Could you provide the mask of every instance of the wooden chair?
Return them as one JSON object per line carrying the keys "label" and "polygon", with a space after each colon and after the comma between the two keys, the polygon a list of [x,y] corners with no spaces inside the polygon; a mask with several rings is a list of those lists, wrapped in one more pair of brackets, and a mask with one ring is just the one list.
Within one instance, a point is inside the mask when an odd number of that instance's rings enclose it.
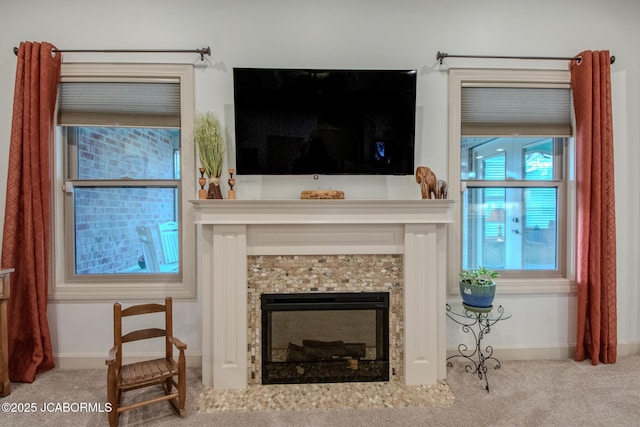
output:
{"label": "wooden chair", "polygon": [[160,237],[161,249],[165,265],[166,264],[177,264],[179,260],[178,233],[178,222],[165,222],[157,224],[158,233]]}
{"label": "wooden chair", "polygon": [[141,225],[136,227],[137,232],[139,237],[147,271],[151,273],[152,272],[161,272],[161,268],[159,263],[151,230],[149,227]]}
{"label": "wooden chair", "polygon": [[172,273],[178,271],[178,259],[179,255],[178,244],[178,227],[176,222],[157,223],[157,229],[160,240],[162,253],[163,263],[161,263],[157,255],[156,248],[151,228],[143,225],[136,227],[140,242],[147,272],[152,273]]}
{"label": "wooden chair", "polygon": [[[166,297],[165,305],[157,304],[145,304],[132,306],[123,310],[120,303],[114,303],[114,345],[106,359],[107,371],[107,399],[113,408],[108,415],[109,422],[112,427],[117,426],[120,413],[146,405],[167,400],[171,403],[176,412],[182,417],[185,413],[186,387],[186,372],[185,351],[188,346],[173,336],[172,325],[172,298]],[[163,337],[165,342],[165,358],[145,361],[122,365],[123,344],[130,342],[155,338]],[[126,317],[161,312],[165,312],[165,329],[152,328],[132,331],[122,335],[122,318]],[[164,395],[126,405],[121,404],[122,393],[128,391],[145,387],[160,385],[159,390],[164,389]],[[180,350],[177,363],[173,357],[173,346]]]}

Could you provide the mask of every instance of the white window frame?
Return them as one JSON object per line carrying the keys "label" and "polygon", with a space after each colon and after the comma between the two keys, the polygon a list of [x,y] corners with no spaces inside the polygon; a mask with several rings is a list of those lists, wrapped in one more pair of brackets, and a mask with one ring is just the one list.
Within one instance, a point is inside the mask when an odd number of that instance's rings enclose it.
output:
{"label": "white window frame", "polygon": [[54,152],[55,166],[55,176],[53,188],[54,218],[52,237],[52,247],[53,269],[48,298],[55,300],[118,299],[154,299],[169,296],[176,298],[196,298],[195,257],[195,225],[189,221],[193,216],[193,206],[188,200],[194,194],[195,182],[196,170],[195,157],[195,146],[189,138],[192,134],[194,111],[194,78],[192,65],[168,64],[120,64],[98,63],[65,63],[61,69],[61,79],[69,78],[79,80],[129,78],[138,80],[147,78],[179,80],[180,88],[181,127],[180,135],[181,143],[181,177],[179,207],[181,260],[181,269],[179,275],[154,275],[152,280],[137,280],[133,277],[122,279],[115,278],[111,281],[105,281],[103,277],[95,280],[84,277],[80,280],[70,279],[65,269],[70,265],[65,248],[65,239],[74,239],[65,233],[65,167],[67,154],[60,134],[56,135]]}
{"label": "white window frame", "polygon": [[[460,156],[461,126],[461,95],[463,85],[477,85],[481,86],[504,85],[519,87],[570,87],[570,72],[562,70],[494,69],[449,69],[449,92],[448,96],[449,112],[449,197],[460,201],[464,190],[461,184],[461,160]],[[577,289],[575,282],[576,214],[576,191],[574,167],[569,161],[575,156],[567,148],[565,155],[566,190],[565,195],[565,235],[557,238],[565,240],[565,268],[564,277],[539,277],[513,278],[500,278],[496,280],[500,294],[566,294],[575,293]],[[461,266],[462,208],[460,203],[456,203],[453,208],[454,223],[448,227],[448,255],[447,288],[450,295],[459,294],[458,276]]]}

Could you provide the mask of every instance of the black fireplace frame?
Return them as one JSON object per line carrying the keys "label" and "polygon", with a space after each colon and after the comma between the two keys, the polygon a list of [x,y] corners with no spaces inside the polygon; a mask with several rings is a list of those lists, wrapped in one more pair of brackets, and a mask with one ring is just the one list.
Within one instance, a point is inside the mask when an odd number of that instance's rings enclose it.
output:
{"label": "black fireplace frame", "polygon": [[[261,336],[262,374],[262,384],[322,383],[341,382],[358,382],[389,381],[389,318],[390,292],[347,292],[333,293],[311,292],[309,293],[274,294],[261,294],[262,326]],[[376,310],[376,361],[361,361],[363,367],[375,365],[374,371],[380,371],[375,375],[362,374],[366,369],[352,371],[349,375],[310,377],[303,377],[292,375],[281,377],[275,377],[269,373],[270,369],[287,369],[294,370],[305,364],[326,365],[339,362],[326,361],[322,362],[271,362],[271,313],[278,311],[337,310],[358,310],[356,309]]]}

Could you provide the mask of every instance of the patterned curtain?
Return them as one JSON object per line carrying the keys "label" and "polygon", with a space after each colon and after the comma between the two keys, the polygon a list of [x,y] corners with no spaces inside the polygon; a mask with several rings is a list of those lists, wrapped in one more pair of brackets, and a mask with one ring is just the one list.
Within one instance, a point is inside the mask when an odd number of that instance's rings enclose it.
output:
{"label": "patterned curtain", "polygon": [[572,61],[570,68],[576,118],[576,169],[578,212],[578,258],[577,271],[578,293],[578,310],[575,361],[581,361],[589,358],[594,366],[600,363],[615,363],[617,355],[616,254],[614,167],[610,71],[610,57],[608,51],[586,51],[579,54],[580,60]]}
{"label": "patterned curtain", "polygon": [[8,313],[9,367],[11,381],[24,382],[33,382],[37,373],[54,368],[52,347],[46,311],[49,271],[51,223],[51,150],[53,138],[53,119],[58,83],[60,76],[61,54],[53,54],[54,46],[48,43],[22,42],[19,47],[16,77],[8,170],[4,232],[1,265],[16,268],[12,277]]}

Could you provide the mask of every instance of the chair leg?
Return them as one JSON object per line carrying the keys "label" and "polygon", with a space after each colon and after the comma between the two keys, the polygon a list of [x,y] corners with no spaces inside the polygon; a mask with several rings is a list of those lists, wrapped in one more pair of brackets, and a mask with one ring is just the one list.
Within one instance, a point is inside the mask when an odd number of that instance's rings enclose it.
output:
{"label": "chair leg", "polygon": [[111,408],[110,412],[108,412],[108,417],[109,423],[111,427],[118,427],[119,415],[117,409],[120,402],[120,390],[116,386],[115,370],[113,366],[109,366],[107,373],[107,402],[110,404]]}
{"label": "chair leg", "polygon": [[186,393],[186,362],[184,352],[180,351],[178,362],[179,368],[178,385],[179,407],[180,414],[182,417],[185,413]]}
{"label": "chair leg", "polygon": [[108,419],[110,427],[118,427],[119,417],[118,413],[117,412],[117,408],[114,407],[108,414]]}

